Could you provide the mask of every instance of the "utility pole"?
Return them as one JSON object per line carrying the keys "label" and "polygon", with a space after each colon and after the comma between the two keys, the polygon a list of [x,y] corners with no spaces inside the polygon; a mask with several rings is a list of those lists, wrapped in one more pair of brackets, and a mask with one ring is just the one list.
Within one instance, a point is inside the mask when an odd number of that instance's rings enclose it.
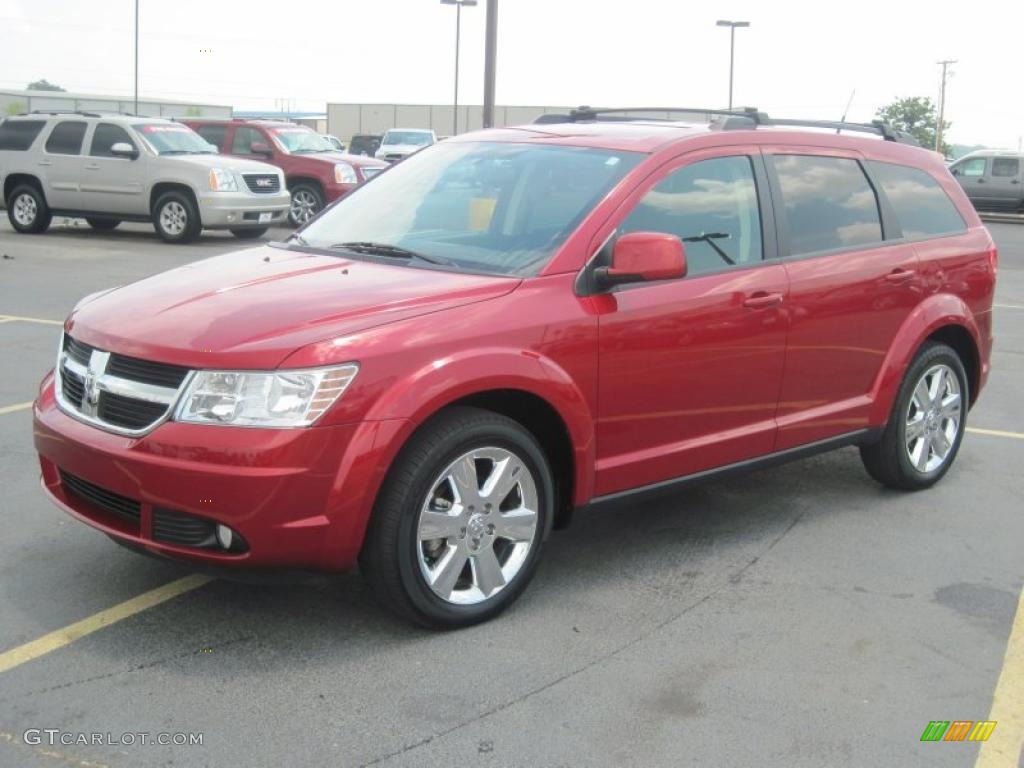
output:
{"label": "utility pole", "polygon": [[456,5],[456,26],[455,49],[455,75],[453,109],[453,136],[458,133],[458,100],[459,78],[459,60],[461,25],[461,8],[464,6],[476,6],[479,0],[441,0],[442,5]]}
{"label": "utility pole", "polygon": [[730,28],[730,50],[729,83],[728,108],[731,111],[733,104],[733,81],[734,61],[735,39],[735,31],[737,27],[743,28],[751,26],[749,21],[743,21],[719,20],[715,24],[720,27],[726,27]]}
{"label": "utility pole", "polygon": [[935,151],[941,153],[943,138],[946,91],[947,79],[953,74],[949,70],[950,65],[957,63],[957,60],[947,60],[937,62],[942,68],[938,114],[938,118],[936,128],[936,136]]}
{"label": "utility pole", "polygon": [[486,19],[485,49],[484,99],[482,120],[484,129],[493,127],[494,121],[496,66],[497,27],[498,0],[487,0]]}
{"label": "utility pole", "polygon": [[135,56],[134,63],[134,103],[133,114],[138,116],[138,60],[139,56],[138,52],[139,48],[138,44],[139,38],[139,0],[135,0],[135,28],[134,51]]}

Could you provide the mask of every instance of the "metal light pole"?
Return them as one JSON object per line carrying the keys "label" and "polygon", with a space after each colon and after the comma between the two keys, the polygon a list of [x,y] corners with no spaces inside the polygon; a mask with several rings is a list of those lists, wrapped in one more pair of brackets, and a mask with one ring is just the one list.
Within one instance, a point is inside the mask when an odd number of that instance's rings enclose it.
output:
{"label": "metal light pole", "polygon": [[139,0],[135,0],[135,40],[134,83],[134,104],[133,113],[138,116],[138,48],[139,26]]}
{"label": "metal light pole", "polygon": [[938,118],[936,128],[935,151],[941,153],[942,149],[946,93],[946,85],[948,77],[952,74],[949,70],[950,65],[957,63],[957,60],[943,60],[937,62],[942,68],[942,72],[938,111]]}
{"label": "metal light pole", "polygon": [[498,12],[498,0],[487,0],[485,47],[484,99],[482,120],[484,128],[491,128],[494,124],[495,90],[496,76],[497,18]]}
{"label": "metal light pole", "polygon": [[729,86],[728,109],[732,110],[733,102],[733,83],[734,61],[735,31],[736,27],[749,27],[751,22],[745,21],[739,21],[720,20],[715,23],[720,27],[730,27],[730,55],[729,78]]}
{"label": "metal light pole", "polygon": [[464,6],[476,6],[479,0],[441,0],[441,4],[452,5],[456,6],[456,31],[455,54],[455,76],[453,110],[453,135],[458,134],[458,97],[459,75],[460,36],[461,28],[461,8]]}

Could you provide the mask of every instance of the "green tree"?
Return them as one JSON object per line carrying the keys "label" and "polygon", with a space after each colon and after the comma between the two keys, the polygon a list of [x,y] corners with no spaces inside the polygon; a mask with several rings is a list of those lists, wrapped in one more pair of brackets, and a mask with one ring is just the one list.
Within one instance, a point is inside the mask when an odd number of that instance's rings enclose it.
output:
{"label": "green tree", "polygon": [[13,102],[6,105],[6,116],[12,116],[20,114],[26,111],[28,107],[23,103],[17,102]]}
{"label": "green tree", "polygon": [[46,78],[28,83],[27,90],[51,91],[64,92],[65,89],[55,84],[51,84]]}
{"label": "green tree", "polygon": [[[911,134],[925,147],[930,149],[935,147],[937,120],[936,108],[930,97],[904,97],[880,108],[875,116],[896,128]],[[950,121],[943,121],[943,136],[946,136],[951,125]],[[946,156],[950,151],[950,147],[944,139],[941,151]]]}

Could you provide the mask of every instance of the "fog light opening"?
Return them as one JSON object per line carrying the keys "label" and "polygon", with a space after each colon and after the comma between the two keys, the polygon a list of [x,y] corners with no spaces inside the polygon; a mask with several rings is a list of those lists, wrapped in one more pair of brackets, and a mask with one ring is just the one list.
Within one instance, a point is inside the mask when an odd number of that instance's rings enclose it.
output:
{"label": "fog light opening", "polygon": [[230,550],[235,537],[232,529],[219,523],[216,527],[216,538],[221,547],[226,550]]}

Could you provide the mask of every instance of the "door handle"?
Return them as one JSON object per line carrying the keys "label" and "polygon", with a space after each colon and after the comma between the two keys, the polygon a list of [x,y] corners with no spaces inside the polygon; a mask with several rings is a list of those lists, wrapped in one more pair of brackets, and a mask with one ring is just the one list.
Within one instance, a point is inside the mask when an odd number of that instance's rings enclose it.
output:
{"label": "door handle", "polygon": [[783,294],[771,292],[758,291],[746,298],[743,302],[743,306],[747,308],[756,310],[767,309],[780,305],[783,301]]}
{"label": "door handle", "polygon": [[99,170],[100,166],[97,164],[89,164],[83,167],[86,169],[89,170]]}
{"label": "door handle", "polygon": [[52,165],[52,161],[46,160],[42,160],[37,163],[40,166],[50,166]]}
{"label": "door handle", "polygon": [[977,181],[978,184],[982,184],[986,183],[985,179],[983,178],[978,178]]}
{"label": "door handle", "polygon": [[914,271],[896,268],[885,276],[885,280],[894,284],[902,284],[912,280],[915,275]]}

